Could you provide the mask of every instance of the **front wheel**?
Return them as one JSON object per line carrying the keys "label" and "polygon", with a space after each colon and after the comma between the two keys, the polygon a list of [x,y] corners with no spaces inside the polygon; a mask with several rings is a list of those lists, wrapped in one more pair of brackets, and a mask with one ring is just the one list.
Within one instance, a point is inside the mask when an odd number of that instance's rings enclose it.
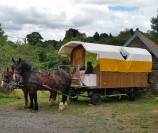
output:
{"label": "front wheel", "polygon": [[72,90],[71,89],[69,96],[69,100],[74,102],[78,100],[78,95],[76,91]]}
{"label": "front wheel", "polygon": [[69,97],[69,100],[74,102],[78,100],[78,96],[72,96],[74,97]]}

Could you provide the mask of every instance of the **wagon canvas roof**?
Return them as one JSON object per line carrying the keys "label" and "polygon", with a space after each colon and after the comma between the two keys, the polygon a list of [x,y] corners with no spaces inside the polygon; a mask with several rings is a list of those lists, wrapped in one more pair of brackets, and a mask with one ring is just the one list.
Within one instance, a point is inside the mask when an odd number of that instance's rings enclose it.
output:
{"label": "wagon canvas roof", "polygon": [[108,51],[119,51],[120,47],[119,46],[115,46],[100,44],[93,43],[89,43],[77,41],[71,41],[67,43],[61,47],[58,53],[63,56],[70,56],[73,49],[78,46],[81,45],[82,45],[84,49],[88,52],[97,54],[98,53]]}
{"label": "wagon canvas roof", "polygon": [[60,48],[58,53],[62,56],[69,57],[71,56],[71,53],[74,48],[81,45],[87,52],[97,54],[97,58],[106,58],[117,59],[124,60],[124,58],[122,54],[124,54],[128,56],[127,60],[134,60],[151,61],[152,59],[152,58],[149,52],[145,49],[137,48],[133,48],[118,46],[103,44],[90,43],[77,41],[71,41],[65,44]]}

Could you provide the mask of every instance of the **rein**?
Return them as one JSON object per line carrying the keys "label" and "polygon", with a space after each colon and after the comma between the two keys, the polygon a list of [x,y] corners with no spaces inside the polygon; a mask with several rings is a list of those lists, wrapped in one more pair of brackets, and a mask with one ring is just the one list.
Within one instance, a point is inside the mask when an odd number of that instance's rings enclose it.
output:
{"label": "rein", "polygon": [[[34,85],[37,85],[40,86],[42,88],[43,87],[43,88],[47,88],[48,90],[50,90],[50,91],[53,90],[53,91],[56,91],[57,93],[61,93],[61,94],[71,98],[76,98],[76,96],[74,96],[73,97],[66,94],[59,90],[56,89],[54,88],[51,88],[51,87],[45,84],[39,84],[38,82],[35,81],[29,81],[29,82],[27,82],[29,86],[29,84],[34,84]],[[25,86],[25,85],[18,85],[18,86]],[[27,84],[26,85],[27,85]]]}

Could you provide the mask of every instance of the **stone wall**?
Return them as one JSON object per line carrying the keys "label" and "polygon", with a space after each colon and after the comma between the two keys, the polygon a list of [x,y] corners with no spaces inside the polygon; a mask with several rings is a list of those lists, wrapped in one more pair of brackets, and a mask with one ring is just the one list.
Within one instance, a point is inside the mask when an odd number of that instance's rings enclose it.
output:
{"label": "stone wall", "polygon": [[156,95],[158,94],[158,70],[153,70],[149,75],[149,84],[148,89],[150,89],[153,94]]}

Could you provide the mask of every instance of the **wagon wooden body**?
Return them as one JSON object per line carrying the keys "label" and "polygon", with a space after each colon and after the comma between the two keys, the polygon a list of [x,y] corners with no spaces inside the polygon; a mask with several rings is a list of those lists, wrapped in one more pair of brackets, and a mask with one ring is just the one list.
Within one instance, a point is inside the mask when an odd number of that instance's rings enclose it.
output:
{"label": "wagon wooden body", "polygon": [[[151,72],[152,66],[152,58],[150,54],[147,50],[138,48],[130,48],[118,46],[114,46],[101,44],[86,43],[84,42],[72,41],[62,46],[60,50],[59,49],[59,54],[61,55],[69,58],[72,68],[71,74],[72,76],[72,88],[77,90],[90,92],[91,91],[98,94],[101,92],[108,94],[114,95],[113,93],[109,93],[110,91],[112,92],[116,92],[116,90],[121,90],[121,94],[123,92],[132,92],[131,95],[135,95],[133,93],[135,89],[147,87],[148,83],[148,73]],[[91,74],[85,74],[85,71],[87,67],[87,62],[91,62],[95,71]],[[82,69],[85,68],[85,70]]]}

